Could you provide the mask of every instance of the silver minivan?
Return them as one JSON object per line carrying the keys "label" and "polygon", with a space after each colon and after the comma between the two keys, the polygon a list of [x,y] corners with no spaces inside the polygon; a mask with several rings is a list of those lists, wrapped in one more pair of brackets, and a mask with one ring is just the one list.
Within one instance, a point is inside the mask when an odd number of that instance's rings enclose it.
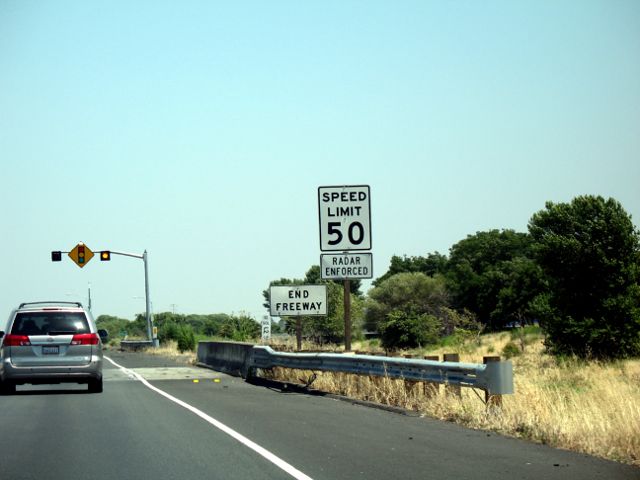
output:
{"label": "silver minivan", "polygon": [[103,364],[102,342],[106,340],[107,334],[105,330],[98,331],[91,314],[76,302],[34,302],[22,304],[10,314],[5,330],[0,331],[0,393],[7,394],[15,392],[16,385],[29,384],[87,383],[89,392],[98,393],[103,391],[102,362]]}

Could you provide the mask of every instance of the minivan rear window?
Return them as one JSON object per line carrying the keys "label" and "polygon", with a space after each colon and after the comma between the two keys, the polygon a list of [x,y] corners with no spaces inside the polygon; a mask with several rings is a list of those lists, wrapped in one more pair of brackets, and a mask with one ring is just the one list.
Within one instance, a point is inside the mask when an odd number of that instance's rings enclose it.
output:
{"label": "minivan rear window", "polygon": [[17,314],[11,330],[11,334],[34,335],[65,335],[81,333],[90,333],[90,328],[85,314],[81,312],[23,312]]}

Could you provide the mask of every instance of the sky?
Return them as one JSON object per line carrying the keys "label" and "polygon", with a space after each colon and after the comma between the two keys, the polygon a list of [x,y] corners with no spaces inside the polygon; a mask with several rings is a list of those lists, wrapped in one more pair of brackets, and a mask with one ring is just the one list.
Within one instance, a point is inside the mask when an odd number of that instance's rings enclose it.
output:
{"label": "sky", "polygon": [[259,320],[264,314],[262,292],[274,278],[301,278],[320,258],[318,191],[319,186],[369,185],[371,196],[371,229],[374,278],[385,273],[392,256],[444,253],[468,235],[491,229],[527,230],[528,220],[548,202],[569,202],[578,195],[600,195],[617,199],[639,226],[640,213],[640,2],[631,0],[336,1],[134,1],[0,0],[0,316],[24,301],[57,300],[86,302],[90,288],[94,316],[105,314],[132,319],[145,308],[144,265],[140,259],[116,255],[107,263],[95,258],[81,269],[64,254],[62,262],[51,263],[52,250],[69,251],[80,241],[94,251],[108,250],[148,255],[150,295],[154,312],[248,314]]}

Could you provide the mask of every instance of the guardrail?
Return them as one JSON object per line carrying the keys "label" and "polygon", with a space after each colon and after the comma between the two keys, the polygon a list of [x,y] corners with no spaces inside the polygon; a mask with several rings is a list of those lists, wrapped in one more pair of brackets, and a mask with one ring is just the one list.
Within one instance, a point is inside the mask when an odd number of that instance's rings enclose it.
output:
{"label": "guardrail", "polygon": [[362,355],[315,353],[295,353],[277,352],[267,346],[253,346],[250,367],[266,369],[276,367],[337,372],[411,380],[482,389],[490,395],[514,394],[512,365],[510,361],[491,362],[486,364],[475,364],[399,358]]}
{"label": "guardrail", "polygon": [[488,396],[514,394],[512,365],[510,361],[500,361],[483,364],[475,364],[452,362],[363,355],[320,353],[298,353],[278,352],[267,346],[254,346],[229,342],[200,342],[198,346],[198,362],[218,370],[230,371],[245,378],[255,376],[255,369],[268,369],[276,367],[321,371],[341,372],[362,375],[376,376],[444,384],[453,386],[470,387],[484,390]]}

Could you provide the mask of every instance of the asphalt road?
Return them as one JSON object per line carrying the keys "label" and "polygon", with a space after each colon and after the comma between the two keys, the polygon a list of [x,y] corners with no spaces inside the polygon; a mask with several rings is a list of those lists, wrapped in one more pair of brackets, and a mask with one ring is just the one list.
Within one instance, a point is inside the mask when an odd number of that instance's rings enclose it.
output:
{"label": "asphalt road", "polygon": [[325,397],[297,393],[248,384],[240,379],[155,357],[109,351],[108,356],[127,371],[106,363],[104,394],[86,394],[86,386],[19,386],[15,396],[0,397],[0,480],[53,479],[232,479],[245,480],[307,478],[318,480],[349,479],[563,479],[640,479],[640,469],[483,432],[470,430],[448,423],[395,413]]}

